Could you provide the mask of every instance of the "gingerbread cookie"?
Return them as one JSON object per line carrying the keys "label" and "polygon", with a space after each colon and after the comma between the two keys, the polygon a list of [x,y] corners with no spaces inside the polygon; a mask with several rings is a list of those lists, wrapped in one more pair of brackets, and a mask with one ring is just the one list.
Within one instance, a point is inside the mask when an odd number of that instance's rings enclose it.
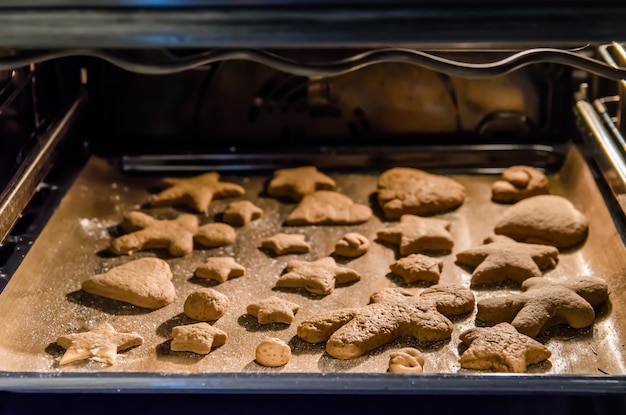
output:
{"label": "gingerbread cookie", "polygon": [[186,351],[205,355],[210,353],[211,349],[225,344],[228,338],[227,334],[223,331],[206,323],[197,323],[188,325],[174,327],[172,330],[172,340],[170,346],[171,351]]}
{"label": "gingerbread cookie", "polygon": [[232,278],[240,277],[245,273],[246,269],[235,261],[232,257],[210,257],[205,260],[203,264],[196,269],[194,274],[196,277],[215,280],[219,283],[223,283]]}
{"label": "gingerbread cookie", "polygon": [[488,284],[510,280],[520,283],[532,277],[542,277],[542,271],[555,266],[558,260],[558,249],[553,246],[521,243],[504,236],[496,236],[485,239],[486,244],[482,246],[457,253],[457,261],[475,268],[472,274],[472,285]]}
{"label": "gingerbread cookie", "polygon": [[279,233],[262,241],[261,246],[262,248],[271,250],[276,255],[296,254],[307,253],[310,251],[310,245],[305,240],[305,235],[299,234],[289,234]]}
{"label": "gingerbread cookie", "polygon": [[219,181],[220,177],[218,173],[212,172],[189,178],[165,178],[162,182],[163,187],[167,187],[167,189],[153,196],[150,202],[152,206],[168,206],[180,204],[185,205],[197,212],[207,214],[210,203],[213,199],[242,196],[245,192],[245,189],[237,184]]}
{"label": "gingerbread cookie", "polygon": [[57,338],[56,343],[66,350],[59,362],[60,365],[63,365],[91,358],[97,361],[112,365],[116,363],[117,353],[142,344],[144,339],[136,333],[121,333],[116,331],[110,324],[105,322],[94,329],[86,332],[64,335]]}
{"label": "gingerbread cookie", "polygon": [[295,315],[301,307],[298,304],[285,300],[275,296],[271,296],[256,303],[248,305],[247,309],[247,313],[257,318],[259,324],[283,323],[289,325],[294,321]]}
{"label": "gingerbread cookie", "polygon": [[219,247],[233,243],[236,238],[236,233],[234,228],[228,224],[220,223],[209,223],[199,227],[194,237],[195,241],[204,246],[210,248]]}
{"label": "gingerbread cookie", "polygon": [[414,348],[406,347],[390,353],[389,360],[389,367],[388,372],[393,373],[416,374],[423,373],[423,367],[425,362],[425,358],[422,352]]}
{"label": "gingerbread cookie", "polygon": [[418,281],[433,282],[438,283],[443,266],[443,261],[438,259],[419,254],[412,254],[395,262],[390,265],[391,272],[402,277],[405,283],[409,284]]}
{"label": "gingerbread cookie", "polygon": [[453,329],[453,323],[446,317],[467,314],[474,309],[475,300],[472,291],[457,285],[435,285],[416,295],[407,290],[395,288],[387,288],[371,296],[370,304],[365,307],[339,310],[323,313],[301,323],[297,330],[297,336],[309,343],[318,343],[326,341],[326,351],[330,356],[340,359],[350,359],[360,356],[401,336],[410,336],[424,342],[428,342],[449,339]]}
{"label": "gingerbread cookie", "polygon": [[350,258],[354,258],[360,256],[364,254],[369,250],[370,246],[370,241],[364,236],[358,233],[348,233],[343,236],[343,238],[336,243],[335,248],[335,254],[343,257]]}
{"label": "gingerbread cookie", "polygon": [[229,203],[223,215],[224,222],[234,226],[244,226],[253,221],[262,217],[263,213],[263,210],[250,201],[244,200]]}
{"label": "gingerbread cookie", "polygon": [[255,361],[262,366],[271,367],[278,367],[286,365],[292,356],[291,349],[288,344],[281,340],[276,338],[269,338],[262,341],[257,347],[255,353]]}
{"label": "gingerbread cookie", "polygon": [[457,208],[463,203],[465,196],[465,188],[455,180],[439,175],[430,174],[424,171],[412,168],[393,168],[383,173],[378,179],[378,201],[385,215],[388,220],[396,220],[406,214],[425,216],[446,212]]}
{"label": "gingerbread cookie", "polygon": [[588,327],[594,323],[595,319],[594,307],[598,306],[608,300],[608,287],[605,281],[599,278],[589,277],[563,283],[554,283],[542,278],[532,278],[525,281],[522,285],[523,294],[510,294],[506,296],[486,298],[478,303],[477,319],[488,322],[510,322],[519,332],[531,337],[537,337],[541,332],[554,325],[565,323],[576,329]]}
{"label": "gingerbread cookie", "polygon": [[399,245],[399,251],[401,256],[427,251],[451,251],[454,244],[452,236],[449,231],[450,227],[450,223],[445,220],[433,218],[424,218],[412,215],[403,215],[400,219],[400,223],[385,229],[378,231],[377,236],[379,240]]}
{"label": "gingerbread cookie", "polygon": [[459,361],[462,367],[467,369],[486,370],[502,372],[524,373],[529,365],[536,364],[551,358],[551,352],[543,345],[532,338],[518,332],[514,327],[507,323],[502,323],[492,327],[481,327],[473,328],[461,334],[460,339],[468,348],[462,355]]}
{"label": "gingerbread cookie", "polygon": [[157,309],[168,305],[175,299],[176,293],[172,280],[172,273],[167,262],[157,258],[141,258],[115,267],[105,273],[96,275],[82,282],[82,288],[85,292],[150,309]]}
{"label": "gingerbread cookie", "polygon": [[138,211],[133,211],[124,215],[124,219],[121,224],[122,229],[129,233],[114,239],[111,245],[111,251],[118,255],[130,254],[140,250],[156,248],[166,248],[172,256],[182,256],[193,252],[193,238],[198,229],[198,220],[196,216],[188,214],[182,214],[172,220],[158,220]]}
{"label": "gingerbread cookie", "polygon": [[305,196],[300,203],[291,213],[284,224],[297,226],[310,225],[346,225],[363,223],[370,219],[372,215],[372,211],[368,206],[355,203],[348,196],[332,191],[317,191]]}
{"label": "gingerbread cookie", "polygon": [[298,261],[296,260],[289,262],[286,269],[288,271],[279,278],[276,283],[276,287],[291,288],[302,288],[312,293],[320,295],[327,295],[331,294],[336,286],[358,281],[361,279],[360,274],[350,268],[337,266],[335,260],[331,257],[326,257],[313,262]]}
{"label": "gingerbread cookie", "polygon": [[184,304],[184,314],[191,319],[201,321],[213,321],[217,320],[223,316],[229,308],[230,302],[227,296],[211,288],[206,288],[195,291],[188,296]]}
{"label": "gingerbread cookie", "polygon": [[333,179],[318,171],[316,167],[308,166],[304,167],[277,170],[268,185],[268,194],[275,197],[285,197],[295,201],[300,201],[305,195],[313,193],[320,190],[335,190],[336,184]]}
{"label": "gingerbread cookie", "polygon": [[588,221],[585,215],[576,209],[571,202],[561,196],[551,195],[540,195],[531,197],[518,202],[507,210],[495,224],[495,233],[505,235],[521,242],[534,243],[550,245],[560,248],[566,248],[578,244],[586,238],[588,230]]}
{"label": "gingerbread cookie", "polygon": [[502,174],[501,180],[496,181],[492,186],[492,200],[496,202],[505,203],[514,203],[526,198],[549,193],[549,182],[546,176],[539,170],[532,167],[520,165],[521,166],[513,166],[505,170]]}

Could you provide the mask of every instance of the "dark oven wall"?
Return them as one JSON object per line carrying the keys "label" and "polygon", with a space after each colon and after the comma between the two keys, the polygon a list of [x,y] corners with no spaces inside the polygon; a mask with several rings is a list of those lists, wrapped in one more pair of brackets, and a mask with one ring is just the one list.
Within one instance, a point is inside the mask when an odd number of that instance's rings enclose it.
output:
{"label": "dark oven wall", "polygon": [[[574,89],[569,71],[560,66],[544,64],[527,67],[504,76],[482,79],[454,78],[419,67],[401,63],[385,63],[369,66],[344,75],[322,79],[307,78],[283,73],[257,63],[245,61],[229,61],[172,75],[158,76],[134,74],[100,62],[94,62],[89,71],[90,89],[95,110],[102,123],[94,131],[93,150],[100,154],[191,153],[209,152],[233,146],[261,149],[320,146],[445,145],[503,142],[525,143],[558,142],[569,139],[567,129],[571,124],[572,93]],[[276,52],[293,60],[308,62],[328,62],[358,53],[345,50],[283,50]],[[479,53],[449,54],[445,56],[467,61],[488,61],[498,59],[505,55]],[[128,52],[148,58],[156,51]],[[193,51],[180,51],[170,52],[182,55]]]}

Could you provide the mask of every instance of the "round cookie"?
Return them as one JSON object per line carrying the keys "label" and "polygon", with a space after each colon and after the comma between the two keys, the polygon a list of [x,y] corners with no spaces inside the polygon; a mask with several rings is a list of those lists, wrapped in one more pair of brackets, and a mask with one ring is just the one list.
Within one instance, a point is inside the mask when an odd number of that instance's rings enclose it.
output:
{"label": "round cookie", "polygon": [[196,290],[188,296],[184,304],[184,314],[192,319],[200,321],[213,321],[218,319],[225,314],[229,307],[229,300],[227,296],[211,288]]}
{"label": "round cookie", "polygon": [[268,367],[278,367],[286,365],[289,361],[292,355],[290,346],[282,340],[275,338],[268,338],[264,340],[257,346],[255,354],[255,359],[258,364]]}
{"label": "round cookie", "polygon": [[342,239],[337,242],[335,246],[335,253],[340,256],[348,258],[354,258],[362,255],[366,253],[370,247],[370,241],[364,236],[358,233],[351,232],[344,235]]}
{"label": "round cookie", "polygon": [[557,195],[540,195],[528,198],[516,203],[505,212],[495,225],[494,233],[508,236],[520,242],[534,243],[554,246],[558,248],[565,248],[578,244],[586,238],[588,230],[588,220],[584,214],[577,210],[569,200]]}
{"label": "round cookie", "polygon": [[465,198],[465,187],[453,179],[443,176],[431,174],[424,171],[412,168],[393,168],[386,171],[379,177],[378,186],[378,200],[387,220],[393,220],[398,219],[405,214],[425,216],[441,213],[458,208],[463,202]]}

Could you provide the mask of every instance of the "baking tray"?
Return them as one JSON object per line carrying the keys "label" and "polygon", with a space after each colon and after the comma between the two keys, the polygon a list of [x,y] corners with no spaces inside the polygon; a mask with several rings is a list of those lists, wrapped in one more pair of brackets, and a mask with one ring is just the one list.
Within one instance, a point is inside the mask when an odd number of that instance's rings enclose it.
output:
{"label": "baking tray", "polygon": [[[571,147],[560,170],[549,175],[552,193],[566,197],[591,220],[588,238],[581,247],[561,252],[558,266],[544,276],[555,281],[586,275],[602,276],[610,287],[610,301],[600,309],[594,326],[579,331],[558,326],[539,338],[553,352],[549,361],[530,367],[527,375],[492,374],[459,368],[459,333],[475,325],[474,314],[456,320],[451,340],[426,345],[404,337],[353,360],[337,360],[324,353],[324,345],[309,345],[296,337],[297,323],[326,310],[367,305],[370,295],[384,288],[401,286],[417,293],[425,286],[406,286],[389,274],[388,267],[398,256],[392,247],[374,242],[369,252],[358,259],[340,262],[360,272],[363,280],[322,298],[298,291],[273,289],[276,281],[290,259],[314,260],[331,254],[335,243],[345,233],[356,230],[374,241],[377,230],[389,225],[383,221],[375,203],[376,182],[381,170],[356,169],[352,172],[324,170],[337,181],[338,191],[374,208],[375,216],[364,225],[285,227],[282,223],[294,206],[263,195],[269,173],[224,174],[222,180],[239,183],[247,189],[245,197],[264,209],[264,217],[238,230],[235,244],[217,249],[198,248],[188,256],[174,259],[159,249],[116,258],[106,251],[124,212],[139,208],[160,218],[171,218],[181,212],[172,208],[149,208],[144,205],[160,176],[125,174],[102,158],[92,157],[78,176],[0,296],[0,388],[7,390],[36,390],[212,391],[380,393],[527,392],[581,391],[596,393],[626,392],[626,249],[588,166],[576,147]],[[123,263],[143,256],[158,256],[169,261],[178,295],[174,303],[153,312],[83,293],[80,289],[81,281]],[[508,206],[491,202],[491,185],[498,176],[485,174],[450,174],[467,188],[467,198],[458,210],[438,216],[450,220],[455,244],[452,254],[442,256],[444,264],[440,282],[469,285],[470,272],[454,263],[456,252],[479,245],[492,232],[495,221]],[[208,285],[230,297],[230,309],[215,325],[228,333],[229,341],[206,356],[169,351],[169,337],[173,326],[190,322],[182,313],[184,300],[190,292]],[[120,331],[135,331],[144,338],[144,344],[119,355],[118,362],[113,367],[91,361],[60,367],[57,360],[63,351],[54,342],[59,335],[84,330],[106,320]],[[245,312],[247,304],[275,294],[302,306],[292,326],[261,326]],[[231,255],[248,270],[244,276],[216,286],[193,277],[193,270],[208,256]],[[278,232],[303,232],[313,247],[309,254],[272,257],[259,249],[261,240]],[[390,351],[405,346],[415,346],[426,353],[425,375],[416,376],[394,375],[386,373]],[[282,368],[265,368],[254,363],[255,346],[266,336],[277,337],[291,344],[294,357]],[[200,217],[202,223],[215,221],[231,199],[213,201],[208,215]],[[477,300],[514,289],[507,285],[496,288],[474,290]]]}

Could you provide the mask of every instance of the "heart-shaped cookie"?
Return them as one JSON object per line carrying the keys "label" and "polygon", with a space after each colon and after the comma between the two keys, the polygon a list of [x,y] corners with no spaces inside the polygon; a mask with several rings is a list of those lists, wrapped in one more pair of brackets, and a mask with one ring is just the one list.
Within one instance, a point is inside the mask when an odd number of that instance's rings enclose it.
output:
{"label": "heart-shaped cookie", "polygon": [[405,214],[425,216],[441,213],[455,209],[463,203],[465,196],[465,188],[458,182],[448,177],[431,174],[424,171],[412,168],[393,168],[380,175],[378,183],[378,201],[388,220],[396,220]]}
{"label": "heart-shaped cookie", "polygon": [[115,267],[105,273],[93,276],[82,283],[82,288],[85,292],[128,303],[141,307],[152,309],[160,308],[169,304],[175,299],[176,294],[174,286],[171,280],[173,275],[167,262],[157,258],[141,258]]}

